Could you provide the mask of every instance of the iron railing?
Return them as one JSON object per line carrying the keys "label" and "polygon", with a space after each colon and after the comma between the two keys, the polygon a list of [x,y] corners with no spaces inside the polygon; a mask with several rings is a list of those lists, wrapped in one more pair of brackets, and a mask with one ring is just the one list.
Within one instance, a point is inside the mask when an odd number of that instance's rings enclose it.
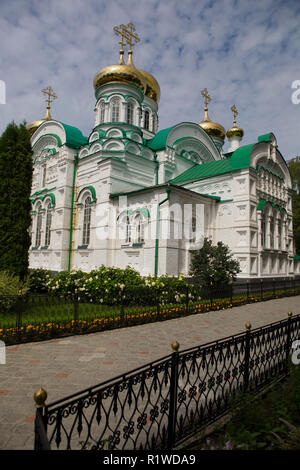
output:
{"label": "iron railing", "polygon": [[110,294],[111,304],[103,304],[99,300],[79,291],[69,295],[28,294],[11,297],[0,296],[0,339],[4,340],[6,344],[13,344],[81,333],[93,332],[167,319],[225,308],[238,305],[300,294],[300,279],[266,279],[261,281],[237,282],[224,287],[214,286],[203,288],[198,285],[188,283],[175,288],[171,286],[157,289],[150,286],[128,286],[123,290],[117,289]]}
{"label": "iron railing", "polygon": [[241,401],[246,393],[259,391],[289,373],[289,358],[292,342],[300,338],[300,315],[294,316],[289,315],[287,319],[252,330],[250,324],[246,324],[246,331],[217,341],[180,351],[178,343],[172,343],[172,354],[137,369],[48,405],[38,402],[37,423],[35,430],[35,450],[45,449],[45,435],[47,435],[47,445],[53,449],[138,450],[152,450],[171,449],[219,418],[232,408],[233,404]]}

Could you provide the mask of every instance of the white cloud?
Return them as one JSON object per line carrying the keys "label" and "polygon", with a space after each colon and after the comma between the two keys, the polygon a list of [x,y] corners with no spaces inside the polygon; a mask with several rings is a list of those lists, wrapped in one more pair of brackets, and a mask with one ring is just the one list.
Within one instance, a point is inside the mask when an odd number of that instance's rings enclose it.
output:
{"label": "white cloud", "polygon": [[118,40],[113,32],[113,26],[133,22],[142,40],[134,49],[134,64],[154,74],[162,88],[159,115],[161,128],[183,121],[199,122],[203,117],[203,100],[200,91],[206,86],[212,98],[208,114],[227,129],[232,125],[231,105],[235,103],[239,111],[238,123],[245,131],[244,144],[256,141],[258,135],[271,131],[275,132],[281,152],[287,159],[299,153],[298,144],[300,105],[291,104],[292,82],[300,78],[300,33],[299,29],[300,5],[292,1],[267,0],[252,2],[241,0],[212,1],[208,0],[129,0],[125,3],[118,0],[42,0],[1,0],[0,37],[1,50],[0,63],[0,79],[7,83],[7,105],[0,105],[0,133],[13,118],[17,123],[25,119],[29,122],[42,117],[46,110],[40,90],[50,84],[60,98],[53,103],[52,114],[55,119],[79,127],[86,136],[91,132],[94,120],[94,103],[93,77],[100,68],[118,61]]}

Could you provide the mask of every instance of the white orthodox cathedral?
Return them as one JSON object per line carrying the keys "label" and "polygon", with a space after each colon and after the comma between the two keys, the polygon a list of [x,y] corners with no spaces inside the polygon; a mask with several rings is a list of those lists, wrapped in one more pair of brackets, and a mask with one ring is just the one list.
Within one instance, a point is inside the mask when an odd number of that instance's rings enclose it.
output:
{"label": "white orthodox cathedral", "polygon": [[[156,79],[146,71],[136,68],[132,59],[133,40],[139,38],[133,33],[134,27],[123,26],[116,32],[122,36],[119,64],[103,67],[94,77],[95,103],[95,125],[87,138],[79,129],[56,120],[50,116],[50,102],[56,97],[51,88],[42,91],[49,96],[46,117],[29,125],[34,161],[34,168],[31,198],[32,206],[31,246],[29,254],[30,268],[43,268],[55,271],[78,269],[89,271],[102,265],[123,267],[132,266],[142,274],[188,274],[192,249],[199,247],[204,235],[215,243],[222,241],[228,245],[241,267],[240,278],[283,277],[300,274],[300,262],[294,251],[292,219],[292,181],[286,162],[278,148],[275,134],[269,133],[258,136],[257,141],[247,145],[241,145],[244,131],[236,125],[236,107],[232,107],[234,118],[233,127],[226,132],[223,126],[210,120],[207,108],[210,98],[205,88],[202,92],[205,104],[203,120],[199,123],[181,122],[166,129],[158,130],[158,108],[160,89]],[[129,46],[127,64],[124,59],[124,40]],[[222,152],[226,137],[230,145],[228,153]]]}

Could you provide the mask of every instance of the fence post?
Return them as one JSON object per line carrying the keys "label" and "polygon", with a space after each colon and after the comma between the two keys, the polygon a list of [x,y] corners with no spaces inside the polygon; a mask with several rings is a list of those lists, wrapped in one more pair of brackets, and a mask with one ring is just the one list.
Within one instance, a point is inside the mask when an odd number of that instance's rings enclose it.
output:
{"label": "fence post", "polygon": [[249,280],[247,279],[246,283],[247,281],[247,303],[249,303]]}
{"label": "fence post", "polygon": [[158,286],[156,289],[156,296],[157,312],[157,316],[161,315],[160,314],[160,292]]}
{"label": "fence post", "polygon": [[78,319],[78,289],[76,288],[74,292],[74,317],[75,325],[77,325]]}
{"label": "fence post", "polygon": [[19,289],[18,293],[17,302],[17,332],[18,336],[20,335],[20,331],[22,324],[22,318],[23,302],[22,293],[22,289]]}
{"label": "fence post", "polygon": [[245,343],[245,349],[244,370],[244,392],[246,392],[248,388],[249,384],[249,377],[250,373],[249,369],[250,355],[250,349],[251,329],[251,323],[247,322],[245,326],[246,330]]}
{"label": "fence post", "polygon": [[120,287],[120,315],[122,324],[126,323],[125,322],[124,307],[124,295],[123,290],[124,288],[122,284]]}
{"label": "fence post", "polygon": [[232,305],[233,297],[233,281],[231,278],[229,282],[230,284],[230,302]]}
{"label": "fence post", "polygon": [[275,298],[275,280],[273,277],[273,298]]}
{"label": "fence post", "polygon": [[291,328],[292,312],[288,312],[287,329],[286,351],[286,375],[288,375],[289,371],[289,355],[291,347]]}
{"label": "fence post", "polygon": [[174,447],[175,441],[175,436],[177,416],[177,404],[178,382],[178,378],[179,348],[180,344],[176,341],[171,344],[172,350],[171,365],[170,388],[170,394],[169,392],[170,400],[169,408],[168,425],[168,449],[170,450]]}
{"label": "fence post", "polygon": [[35,436],[34,445],[34,450],[51,450],[49,442],[47,436],[47,426],[44,413],[45,404],[47,397],[47,393],[42,387],[39,391],[34,394],[34,400],[36,404],[36,413],[34,429]]}
{"label": "fence post", "polygon": [[211,280],[210,285],[210,307],[212,310],[213,298],[213,283]]}
{"label": "fence post", "polygon": [[261,281],[260,293],[261,297],[261,302],[263,299],[263,279],[259,280]]}
{"label": "fence post", "polygon": [[189,285],[187,282],[186,287],[186,309],[188,312],[189,308]]}

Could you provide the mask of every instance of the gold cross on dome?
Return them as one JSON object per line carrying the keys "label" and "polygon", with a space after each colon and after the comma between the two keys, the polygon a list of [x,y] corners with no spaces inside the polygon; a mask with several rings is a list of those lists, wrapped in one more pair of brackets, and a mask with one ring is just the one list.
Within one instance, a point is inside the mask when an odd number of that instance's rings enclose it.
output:
{"label": "gold cross on dome", "polygon": [[41,91],[47,96],[46,100],[47,104],[47,109],[51,110],[50,109],[50,105],[56,98],[57,100],[57,96],[54,92],[51,86],[48,86],[48,87],[42,90]]}
{"label": "gold cross on dome", "polygon": [[122,36],[121,37],[121,41],[119,43],[121,46],[121,50],[123,50],[123,49],[126,44],[124,41],[126,37],[126,26],[122,24],[123,25],[116,26],[113,28],[116,35]]}
{"label": "gold cross on dome", "polygon": [[211,98],[209,94],[208,95],[208,91],[207,88],[204,88],[201,92],[202,96],[204,97],[205,103],[205,107],[206,109],[208,104],[211,100]]}
{"label": "gold cross on dome", "polygon": [[[137,33],[134,32],[136,31],[134,25],[131,23],[130,22],[127,26],[128,29],[126,29],[126,37],[127,43],[130,47],[130,50],[138,41],[139,43],[140,39]],[[129,28],[129,32],[128,30]],[[133,42],[134,41],[136,42]]]}
{"label": "gold cross on dome", "polygon": [[233,122],[234,126],[236,126],[236,118],[238,114],[238,113],[237,109],[235,105],[234,104],[231,108],[231,110],[233,114],[234,119]]}
{"label": "gold cross on dome", "polygon": [[117,35],[121,36],[121,40],[119,44],[121,45],[121,51],[125,45],[129,45],[130,49],[138,42],[140,41],[140,39],[138,35],[135,31],[136,31],[134,25],[130,23],[126,25],[122,24],[113,28],[116,35]]}

